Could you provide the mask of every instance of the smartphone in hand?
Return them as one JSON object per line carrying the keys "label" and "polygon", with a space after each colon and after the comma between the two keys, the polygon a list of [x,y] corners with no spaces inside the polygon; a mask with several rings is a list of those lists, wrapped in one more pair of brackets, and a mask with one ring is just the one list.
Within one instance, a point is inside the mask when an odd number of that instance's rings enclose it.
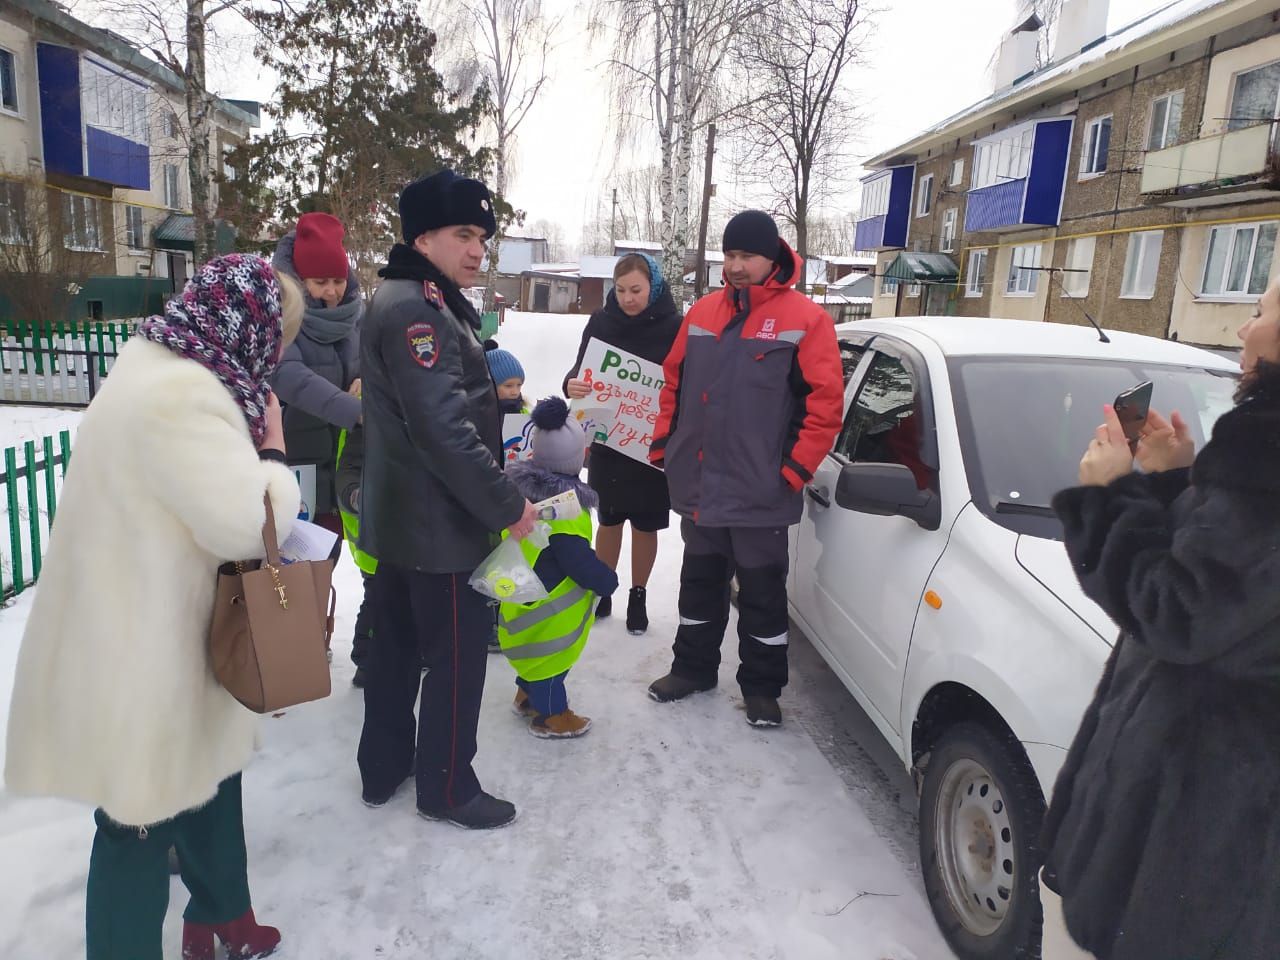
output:
{"label": "smartphone in hand", "polygon": [[1153,388],[1152,382],[1145,381],[1123,392],[1116,397],[1113,406],[1131,448],[1135,448],[1148,415]]}

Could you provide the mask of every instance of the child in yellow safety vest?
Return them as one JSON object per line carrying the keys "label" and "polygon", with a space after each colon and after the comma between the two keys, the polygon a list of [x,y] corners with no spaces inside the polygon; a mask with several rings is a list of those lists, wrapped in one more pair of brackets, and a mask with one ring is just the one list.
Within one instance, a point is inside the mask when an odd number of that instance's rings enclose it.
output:
{"label": "child in yellow safety vest", "polygon": [[549,594],[545,599],[526,604],[503,602],[499,608],[499,638],[503,654],[510,660],[518,675],[514,710],[530,719],[530,733],[541,738],[573,738],[586,733],[592,721],[570,710],[564,679],[581,654],[594,620],[597,598],[612,595],[618,585],[617,575],[597,557],[592,547],[591,509],[599,503],[595,492],[580,480],[587,443],[582,427],[570,417],[565,401],[554,396],[539,402],[532,412],[532,459],[508,466],[506,473],[525,497],[535,502],[573,490],[584,508],[577,517],[551,520],[547,547],[541,548],[527,539],[520,542],[523,554]]}

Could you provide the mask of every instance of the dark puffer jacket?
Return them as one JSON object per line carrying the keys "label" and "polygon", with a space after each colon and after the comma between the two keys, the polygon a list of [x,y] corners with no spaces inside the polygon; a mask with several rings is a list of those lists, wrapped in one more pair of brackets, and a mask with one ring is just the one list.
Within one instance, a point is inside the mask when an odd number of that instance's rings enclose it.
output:
{"label": "dark puffer jacket", "polygon": [[[352,269],[342,302],[332,309],[307,296],[302,331],[286,351],[270,385],[281,401],[288,462],[292,465],[311,464],[317,467],[316,514],[332,513],[337,509],[334,488],[334,469],[339,431],[357,425],[361,412],[361,401],[347,392],[352,382],[360,376],[359,353],[359,334],[364,305],[356,275]],[[298,280],[293,263],[294,233],[280,239],[273,261],[274,268]]]}
{"label": "dark puffer jacket", "polygon": [[1065,527],[1066,546],[1083,588],[1123,629],[1057,782],[1045,827],[1046,882],[1063,897],[1067,926],[1075,940],[1102,960],[1270,960],[1280,951],[1280,627],[1280,382],[1258,387],[1235,410],[1222,417],[1192,469],[1148,476],[1132,474],[1108,486],[1067,489],[1053,503]]}
{"label": "dark puffer jacket", "polygon": [[[561,388],[567,392],[568,379],[579,375],[588,342],[594,338],[658,364],[663,363],[671,349],[680,330],[681,317],[665,284],[658,298],[639,315],[632,317],[623,312],[612,290],[608,293],[604,307],[591,315],[584,329],[574,367],[564,379]],[[645,512],[664,513],[671,509],[665,474],[601,443],[592,444],[588,467],[589,484],[599,494],[602,512]]]}
{"label": "dark puffer jacket", "polygon": [[371,303],[362,338],[365,454],[359,546],[384,564],[430,573],[470,573],[497,543],[497,534],[521,518],[526,500],[501,470],[501,431],[497,396],[479,336],[480,318],[467,300],[431,263],[407,246],[396,245]]}
{"label": "dark puffer jacket", "polygon": [[738,291],[728,286],[699,300],[689,312],[664,366],[665,381],[650,459],[665,466],[673,509],[681,516],[708,527],[764,527],[797,524],[802,514],[801,491],[831,448],[842,424],[843,396],[842,366],[832,318],[816,303],[793,289],[804,262],[783,242],[776,267],[764,283]]}

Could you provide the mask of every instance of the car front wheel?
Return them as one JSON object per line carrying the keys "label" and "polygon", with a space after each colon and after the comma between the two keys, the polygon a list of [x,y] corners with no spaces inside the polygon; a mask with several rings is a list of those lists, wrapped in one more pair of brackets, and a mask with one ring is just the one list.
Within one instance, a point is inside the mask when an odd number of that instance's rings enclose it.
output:
{"label": "car front wheel", "polygon": [[1037,780],[1013,735],[998,735],[978,723],[964,722],[948,730],[935,745],[925,769],[921,795],[920,842],[926,890],[941,931],[961,960],[1010,960],[1039,957],[1041,918],[1037,874],[1039,863],[1037,840],[1045,808]]}

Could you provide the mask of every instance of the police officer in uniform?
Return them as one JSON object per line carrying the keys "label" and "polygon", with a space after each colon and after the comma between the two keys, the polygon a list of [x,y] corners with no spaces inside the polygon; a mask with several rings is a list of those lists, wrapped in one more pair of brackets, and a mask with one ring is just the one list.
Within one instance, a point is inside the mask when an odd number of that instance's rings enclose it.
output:
{"label": "police officer in uniform", "polygon": [[[504,528],[520,539],[532,531],[537,514],[502,471],[499,405],[479,335],[481,320],[460,289],[476,283],[487,241],[496,228],[490,195],[483,183],[443,170],[406,185],[398,201],[404,242],[394,246],[367,315],[361,339],[366,456],[361,500],[360,549],[379,559],[378,576],[372,581],[375,629],[366,667],[365,718],[358,754],[365,803],[381,807],[412,774],[416,778],[417,808],[424,817],[475,829],[499,827],[515,819],[515,805],[484,792],[472,767],[493,615],[486,599],[468,586],[469,575],[491,550]],[[416,726],[413,712],[420,688],[421,698]],[[419,659],[428,669],[420,681]]]}

